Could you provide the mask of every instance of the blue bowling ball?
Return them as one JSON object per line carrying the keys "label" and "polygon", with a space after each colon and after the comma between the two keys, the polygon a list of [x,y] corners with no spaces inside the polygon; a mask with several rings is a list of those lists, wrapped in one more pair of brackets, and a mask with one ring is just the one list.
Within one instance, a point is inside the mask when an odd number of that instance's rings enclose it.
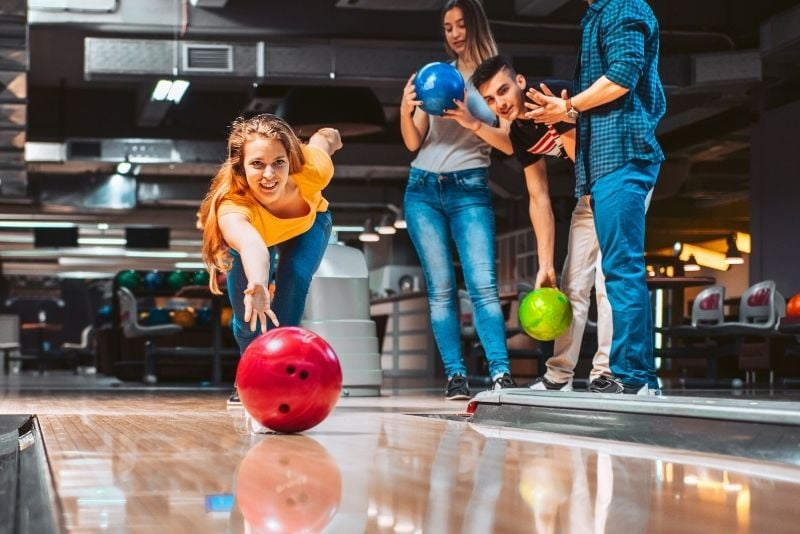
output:
{"label": "blue bowling ball", "polygon": [[97,314],[97,322],[100,324],[111,322],[112,311],[112,307],[109,305],[103,305],[98,309]]}
{"label": "blue bowling ball", "polygon": [[444,114],[444,110],[457,108],[453,100],[464,101],[465,82],[460,72],[450,64],[441,62],[434,62],[426,65],[420,69],[414,80],[415,89],[418,100],[422,101],[421,109],[431,115],[440,116]]}
{"label": "blue bowling ball", "polygon": [[168,310],[163,308],[155,308],[151,309],[148,318],[147,323],[152,326],[163,325],[171,323],[171,318]]}
{"label": "blue bowling ball", "polygon": [[163,288],[165,282],[165,278],[164,274],[157,271],[151,271],[146,274],[144,278],[144,282],[145,288],[149,291],[155,291],[159,290]]}
{"label": "blue bowling ball", "polygon": [[197,310],[196,317],[196,324],[199,326],[203,326],[208,325],[211,321],[211,312],[210,308],[206,307],[202,307]]}

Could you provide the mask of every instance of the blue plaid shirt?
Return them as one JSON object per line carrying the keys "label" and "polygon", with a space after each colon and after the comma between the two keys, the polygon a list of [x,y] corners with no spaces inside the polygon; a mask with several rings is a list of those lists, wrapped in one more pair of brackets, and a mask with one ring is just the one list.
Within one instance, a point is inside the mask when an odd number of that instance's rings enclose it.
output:
{"label": "blue plaid shirt", "polygon": [[577,123],[576,196],[589,194],[591,186],[596,180],[632,160],[642,160],[656,163],[664,160],[664,155],[655,137],[657,123],[665,113],[666,103],[658,72],[659,38],[658,23],[651,9],[644,0],[595,0],[589,7],[581,22],[583,32],[580,55],[575,76],[575,94],[585,90],[604,75],[611,81],[630,90],[627,94],[612,102],[581,113]]}

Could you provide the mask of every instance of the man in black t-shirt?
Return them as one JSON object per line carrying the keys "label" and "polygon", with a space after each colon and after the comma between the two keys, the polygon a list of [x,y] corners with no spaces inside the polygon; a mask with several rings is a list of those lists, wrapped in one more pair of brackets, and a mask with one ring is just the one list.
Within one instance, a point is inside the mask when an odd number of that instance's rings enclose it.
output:
{"label": "man in black t-shirt", "polygon": [[[539,265],[535,287],[556,286],[554,264],[554,221],[550,199],[544,156],[574,160],[575,140],[575,125],[563,122],[551,127],[525,119],[527,82],[523,76],[516,73],[508,60],[499,55],[480,63],[472,77],[472,81],[488,105],[498,116],[511,122],[510,134],[515,156],[523,168],[529,195],[529,214],[537,242]],[[588,194],[579,198],[571,219],[568,252],[562,274],[562,289],[569,298],[573,308],[573,321],[569,330],[555,341],[554,355],[547,361],[548,372],[529,386],[535,390],[550,390],[571,391],[574,372],[588,315],[589,301],[592,285],[596,287],[598,310],[598,350],[594,357],[590,381],[611,375],[608,358],[613,332],[611,307],[606,296],[604,280],[600,267],[599,246]],[[567,98],[571,90],[571,83],[562,81],[544,82],[547,92]]]}

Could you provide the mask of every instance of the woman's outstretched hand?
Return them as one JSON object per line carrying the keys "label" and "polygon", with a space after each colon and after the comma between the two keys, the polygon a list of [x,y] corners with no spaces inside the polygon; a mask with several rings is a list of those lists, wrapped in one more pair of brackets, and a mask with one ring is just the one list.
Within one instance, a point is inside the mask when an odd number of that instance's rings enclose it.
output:
{"label": "woman's outstretched hand", "polygon": [[243,302],[245,307],[244,322],[249,323],[251,332],[255,332],[258,321],[260,321],[262,334],[266,333],[267,329],[267,317],[271,320],[276,327],[280,326],[277,317],[271,309],[271,297],[266,285],[249,283],[247,287],[244,291],[244,298]]}
{"label": "woman's outstretched hand", "polygon": [[343,146],[340,132],[334,128],[323,127],[313,134],[309,140],[309,145],[316,146],[327,152],[331,156]]}

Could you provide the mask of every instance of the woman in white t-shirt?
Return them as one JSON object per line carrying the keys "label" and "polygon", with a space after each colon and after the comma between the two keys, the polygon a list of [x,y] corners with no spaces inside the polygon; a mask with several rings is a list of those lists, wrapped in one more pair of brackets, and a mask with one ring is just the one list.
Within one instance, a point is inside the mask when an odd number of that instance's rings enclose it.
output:
{"label": "woman in white t-shirt", "polygon": [[[418,152],[412,162],[404,202],[409,234],[419,256],[427,284],[432,328],[448,379],[446,394],[447,399],[464,399],[470,397],[461,350],[457,291],[451,246],[454,241],[474,311],[477,332],[485,351],[494,388],[517,387],[510,375],[503,314],[500,305],[496,279],[495,222],[488,182],[491,146],[512,154],[507,124],[500,125],[473,86],[468,81],[464,101],[456,101],[457,109],[446,111],[442,117],[428,115],[420,109],[412,75],[405,88],[400,108],[401,133],[407,149]],[[444,6],[441,19],[446,50],[466,81],[480,62],[496,54],[497,49],[481,4],[478,0],[449,0]]]}

